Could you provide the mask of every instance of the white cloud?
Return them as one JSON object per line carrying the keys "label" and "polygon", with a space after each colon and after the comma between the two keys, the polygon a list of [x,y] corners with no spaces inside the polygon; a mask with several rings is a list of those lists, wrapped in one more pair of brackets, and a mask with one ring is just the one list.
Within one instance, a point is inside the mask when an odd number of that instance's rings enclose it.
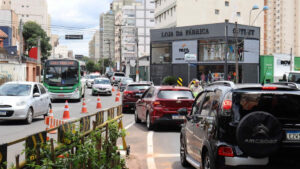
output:
{"label": "white cloud", "polygon": [[[74,51],[74,54],[81,54],[88,55],[88,42],[92,37],[94,32],[99,29],[99,17],[101,13],[108,11],[111,0],[47,0],[48,4],[48,11],[51,16],[52,33],[60,35],[60,45],[67,45],[69,49]],[[84,40],[76,40],[78,41],[72,40],[64,40],[64,34],[84,34]]]}

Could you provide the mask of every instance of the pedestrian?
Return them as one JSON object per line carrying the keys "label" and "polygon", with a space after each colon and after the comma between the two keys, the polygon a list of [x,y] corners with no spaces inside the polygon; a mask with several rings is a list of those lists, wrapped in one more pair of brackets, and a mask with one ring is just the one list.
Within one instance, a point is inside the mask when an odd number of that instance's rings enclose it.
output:
{"label": "pedestrian", "polygon": [[203,89],[201,85],[200,86],[200,81],[198,80],[196,80],[194,84],[191,88],[191,90],[195,98],[201,91],[202,93]]}

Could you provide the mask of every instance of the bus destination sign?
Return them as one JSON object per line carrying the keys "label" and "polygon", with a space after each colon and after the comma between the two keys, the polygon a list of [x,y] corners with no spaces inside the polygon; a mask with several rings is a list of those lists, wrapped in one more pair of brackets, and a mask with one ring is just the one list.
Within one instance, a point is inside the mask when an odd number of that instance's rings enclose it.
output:
{"label": "bus destination sign", "polygon": [[54,61],[50,61],[47,63],[51,66],[75,66],[78,64],[74,61],[58,61],[52,60]]}

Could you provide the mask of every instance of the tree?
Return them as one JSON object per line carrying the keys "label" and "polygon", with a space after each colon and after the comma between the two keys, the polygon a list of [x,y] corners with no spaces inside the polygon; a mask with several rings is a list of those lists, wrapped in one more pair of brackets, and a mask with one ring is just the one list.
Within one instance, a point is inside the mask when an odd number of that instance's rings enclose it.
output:
{"label": "tree", "polygon": [[164,78],[162,82],[163,85],[176,85],[177,79],[176,81],[176,77],[172,76],[168,76]]}
{"label": "tree", "polygon": [[50,40],[46,33],[41,27],[40,25],[35,22],[31,21],[29,21],[25,23],[23,27],[23,35],[25,43],[25,50],[28,51],[33,47],[37,47],[38,43],[38,37],[40,37],[41,51],[41,60],[44,60],[48,58],[48,55],[49,57],[51,53],[50,52],[52,48],[49,42]]}
{"label": "tree", "polygon": [[87,60],[86,67],[87,71],[90,72],[94,72],[95,70],[95,65],[94,61],[90,60],[88,62]]}

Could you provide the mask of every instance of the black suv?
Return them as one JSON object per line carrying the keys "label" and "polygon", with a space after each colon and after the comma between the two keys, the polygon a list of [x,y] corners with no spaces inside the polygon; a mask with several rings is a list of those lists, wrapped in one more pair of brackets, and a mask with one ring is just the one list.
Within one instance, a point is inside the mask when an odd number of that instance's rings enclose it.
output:
{"label": "black suv", "polygon": [[181,130],[180,141],[180,150],[181,164],[184,166],[192,165],[197,168],[210,169],[222,169],[234,166],[240,167],[257,166],[265,166],[275,159],[288,159],[299,158],[300,152],[300,91],[297,87],[292,85],[270,84],[266,85],[260,84],[243,84],[235,85],[234,83],[226,81],[221,81],[210,85],[196,97],[191,112],[188,113],[186,108],[179,109],[178,113],[186,116],[186,121]]}

